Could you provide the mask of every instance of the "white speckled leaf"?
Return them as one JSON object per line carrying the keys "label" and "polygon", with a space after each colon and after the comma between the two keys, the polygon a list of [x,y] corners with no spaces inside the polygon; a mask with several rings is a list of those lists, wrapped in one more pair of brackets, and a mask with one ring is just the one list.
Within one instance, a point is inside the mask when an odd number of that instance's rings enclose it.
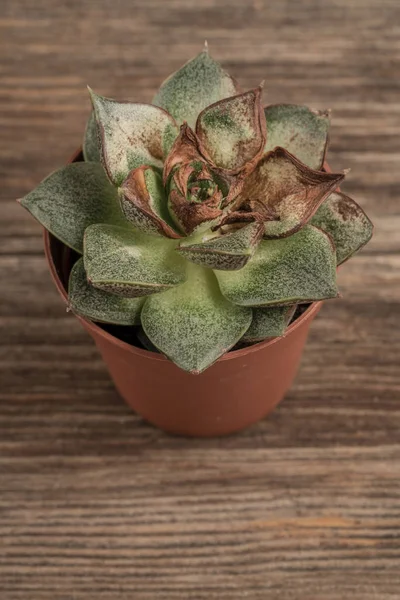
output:
{"label": "white speckled leaf", "polygon": [[337,187],[344,177],[342,173],[337,174],[311,170],[284,149],[279,147],[263,157],[255,169],[246,180],[242,191],[235,203],[250,201],[255,201],[265,205],[270,212],[274,215],[276,220],[272,220],[265,223],[265,237],[270,238],[288,236],[301,228],[312,216],[326,197]]}
{"label": "white speckled leaf", "polygon": [[214,235],[214,237],[209,238],[209,232],[202,235],[195,242],[188,238],[180,243],[178,250],[184,257],[192,262],[214,269],[231,270],[242,269],[253,255],[263,235],[264,229],[264,223],[254,222],[232,233],[228,233],[223,235]]}
{"label": "white speckled leaf", "polygon": [[304,164],[313,169],[320,169],[323,165],[327,145],[330,122],[328,110],[324,112],[311,110],[305,106],[285,104],[266,106],[265,113],[267,125],[267,139],[264,151],[269,151],[278,146],[283,147],[300,160]]}
{"label": "white speckled leaf", "polygon": [[75,264],[71,272],[69,280],[69,301],[71,309],[77,314],[95,321],[120,325],[140,325],[140,312],[145,298],[125,298],[104,291],[96,288],[89,284],[87,280],[82,257]]}
{"label": "white speckled leaf", "polygon": [[231,304],[221,295],[213,271],[188,263],[188,281],[183,285],[147,299],[142,310],[141,320],[145,332],[155,346],[181,368],[192,373],[201,373],[232,347],[242,336],[250,324],[252,316],[251,310]]}
{"label": "white speckled leaf", "polygon": [[224,98],[234,95],[237,91],[234,81],[205,50],[188,62],[180,69],[165,80],[153,100],[154,104],[167,110],[176,120],[179,124],[185,121],[193,128],[198,114],[207,106]]}
{"label": "white speckled leaf", "polygon": [[319,229],[308,224],[299,232],[289,237],[275,240],[265,240],[260,243],[254,256],[243,269],[234,272],[226,271],[215,271],[223,295],[230,301],[243,306],[262,306],[291,304],[336,297],[338,293],[336,283],[336,259],[334,246],[329,236]]}
{"label": "white speckled leaf", "polygon": [[148,104],[120,102],[97,95],[91,91],[91,95],[97,123],[99,130],[102,149],[102,160],[111,181],[118,186],[125,180],[131,170],[144,165],[150,165],[162,169],[164,161],[179,131],[173,118],[161,108]]}
{"label": "white speckled leaf", "polygon": [[92,111],[88,120],[85,131],[82,149],[85,161],[96,162],[101,162],[101,154],[100,145],[96,121],[94,111]]}
{"label": "white speckled leaf", "polygon": [[83,236],[86,228],[95,223],[114,223],[120,225],[126,222],[119,205],[117,191],[110,183],[101,164],[88,162],[78,162],[66,166],[53,173],[43,180],[36,189],[20,200],[21,204],[50,232],[68,246],[81,254],[83,250]]}
{"label": "white speckled leaf", "polygon": [[175,229],[168,210],[168,202],[164,188],[161,175],[154,167],[140,167],[131,171],[119,190],[120,196],[121,207],[125,216],[132,224],[143,232],[157,234],[172,238],[179,238],[180,236]]}
{"label": "white speckled leaf", "polygon": [[335,192],[329,196],[319,208],[313,217],[310,223],[329,233],[334,241],[336,247],[337,263],[340,264],[349,258],[366,244],[372,236],[373,230],[373,225],[361,207],[353,200],[344,194]]}
{"label": "white speckled leaf", "polygon": [[256,160],[263,152],[266,137],[264,112],[261,103],[261,87],[223,100],[205,108],[200,114],[196,124],[196,133],[201,143],[202,151],[219,167],[233,171],[242,168],[246,163]]}
{"label": "white speckled leaf", "polygon": [[249,343],[262,341],[268,338],[283,336],[286,330],[288,324],[296,309],[296,305],[280,306],[263,308],[253,308],[253,317],[251,325],[244,335],[241,341]]}
{"label": "white speckled leaf", "polygon": [[126,228],[103,225],[93,225],[86,230],[84,240],[84,264],[89,282],[97,288],[126,297],[137,297],[165,291],[176,285],[183,283],[186,279],[185,268],[185,262],[175,250],[177,242],[157,236],[149,236],[131,228]]}

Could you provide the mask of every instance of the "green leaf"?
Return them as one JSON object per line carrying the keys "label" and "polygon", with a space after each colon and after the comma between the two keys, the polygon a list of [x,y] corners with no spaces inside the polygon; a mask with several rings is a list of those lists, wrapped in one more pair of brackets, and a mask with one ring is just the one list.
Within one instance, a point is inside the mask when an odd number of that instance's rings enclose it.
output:
{"label": "green leaf", "polygon": [[136,227],[143,232],[157,234],[172,238],[179,238],[180,236],[175,229],[168,210],[168,203],[163,184],[161,175],[157,170],[152,167],[142,166],[130,172],[127,178],[119,189],[121,208],[126,218]]}
{"label": "green leaf", "polygon": [[214,164],[221,168],[235,171],[243,168],[246,163],[255,162],[262,155],[266,137],[264,112],[261,102],[261,87],[248,92],[222,100],[206,108],[200,113],[196,125],[196,133],[201,143],[202,152],[209,157]]}
{"label": "green leaf", "polygon": [[234,80],[224,71],[218,62],[211,58],[207,52],[203,51],[164,81],[159,90],[153,99],[153,104],[163,108],[174,117],[179,124],[186,120],[191,127],[194,127],[198,114],[207,106],[222,99],[233,95],[237,92]]}
{"label": "green leaf", "polygon": [[301,231],[287,238],[262,241],[252,259],[243,269],[234,272],[226,271],[215,271],[223,295],[230,301],[243,306],[259,306],[282,305],[313,301],[336,297],[338,295],[336,283],[336,264],[335,249],[329,236],[322,231],[311,225],[307,225]]}
{"label": "green leaf", "polygon": [[265,237],[271,238],[288,236],[301,228],[312,216],[326,197],[333,191],[344,178],[344,173],[329,173],[311,170],[284,149],[279,147],[263,157],[255,169],[246,180],[242,191],[235,204],[250,202],[256,200],[270,212],[274,215],[274,220],[266,221],[265,226]]}
{"label": "green leaf", "polygon": [[242,341],[246,343],[258,342],[273,337],[280,337],[284,335],[288,324],[296,309],[296,305],[290,305],[281,307],[253,308],[253,317],[252,322],[249,328],[242,338]]}
{"label": "green leaf", "polygon": [[176,242],[156,236],[148,236],[134,229],[103,225],[93,225],[86,230],[84,240],[84,264],[89,282],[97,288],[126,297],[137,297],[162,292],[182,283],[186,280],[185,267],[185,261],[175,252]]}
{"label": "green leaf", "polygon": [[126,223],[119,205],[117,191],[109,182],[101,164],[89,162],[80,162],[70,164],[53,173],[41,182],[37,188],[20,200],[21,204],[49,231],[65,244],[79,253],[83,253],[83,237],[85,229],[90,225],[97,223],[112,223],[120,225]]}
{"label": "green leaf", "polygon": [[189,238],[181,242],[177,249],[184,257],[192,262],[214,269],[231,270],[242,269],[253,255],[263,235],[264,229],[263,223],[257,222],[253,222],[231,233],[210,236],[210,232],[200,235],[196,241]]}
{"label": "green leaf", "polygon": [[161,108],[148,104],[120,102],[100,96],[90,90],[102,147],[102,160],[111,181],[118,186],[125,180],[131,170],[144,165],[150,165],[162,169],[163,163],[178,133],[178,128],[173,118]]}
{"label": "green leaf", "polygon": [[144,305],[141,318],[144,331],[155,346],[181,368],[188,372],[198,374],[207,368],[232,347],[242,336],[250,324],[252,316],[251,310],[233,305],[221,295],[213,272],[188,263],[188,281],[183,285],[147,299]]}
{"label": "green leaf", "polygon": [[99,140],[98,135],[97,126],[94,111],[92,111],[88,120],[85,131],[83,143],[83,153],[85,161],[97,162],[101,162],[101,152]]}
{"label": "green leaf", "polygon": [[317,170],[322,168],[326,151],[330,121],[328,111],[323,112],[312,110],[305,106],[286,104],[270,105],[265,108],[265,114],[267,125],[267,139],[264,151],[269,151],[278,146],[283,147],[303,163],[309,167]]}
{"label": "green leaf", "polygon": [[69,301],[71,309],[76,313],[92,320],[107,323],[121,325],[136,325],[140,324],[140,314],[144,300],[144,298],[124,298],[98,289],[89,284],[87,280],[82,257],[75,264],[71,272],[69,280]]}
{"label": "green leaf", "polygon": [[372,236],[373,230],[373,225],[361,207],[353,200],[349,197],[341,193],[332,193],[319,208],[313,217],[311,223],[325,231],[332,236],[336,247],[337,263],[340,264],[349,258],[369,241]]}

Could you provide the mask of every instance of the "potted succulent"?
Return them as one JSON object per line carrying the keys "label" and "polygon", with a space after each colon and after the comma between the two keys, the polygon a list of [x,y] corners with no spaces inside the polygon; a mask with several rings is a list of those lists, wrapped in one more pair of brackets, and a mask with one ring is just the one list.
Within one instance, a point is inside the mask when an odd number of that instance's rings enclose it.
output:
{"label": "potted succulent", "polygon": [[295,105],[263,106],[261,86],[245,93],[205,50],[162,83],[151,104],[118,102],[90,92],[93,108],[84,137],[83,148],[69,164],[50,175],[19,202],[45,227],[45,248],[51,271],[61,295],[94,339],[122,396],[136,411],[155,424],[171,432],[193,435],[218,435],[238,430],[263,417],[281,400],[294,378],[310,324],[323,300],[337,297],[336,269],[370,239],[373,226],[361,208],[338,188],[346,173],[332,173],[325,162],[330,114]]}

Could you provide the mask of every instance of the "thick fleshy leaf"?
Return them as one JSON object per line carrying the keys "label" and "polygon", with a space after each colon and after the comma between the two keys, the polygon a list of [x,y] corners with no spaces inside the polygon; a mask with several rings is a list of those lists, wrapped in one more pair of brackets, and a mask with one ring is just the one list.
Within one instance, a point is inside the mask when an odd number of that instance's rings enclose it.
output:
{"label": "thick fleshy leaf", "polygon": [[188,238],[180,243],[177,249],[184,257],[192,262],[214,269],[231,270],[237,270],[243,268],[253,255],[263,235],[264,229],[263,223],[257,222],[253,222],[233,232],[220,235],[202,235],[195,241]]}
{"label": "thick fleshy leaf", "polygon": [[286,104],[270,105],[265,108],[265,114],[267,126],[267,137],[265,151],[270,151],[279,146],[284,148],[309,167],[317,170],[322,168],[326,151],[330,122],[328,110],[324,112],[312,110],[305,106]]}
{"label": "thick fleshy leaf", "polygon": [[253,308],[253,317],[251,325],[240,341],[249,343],[262,341],[268,338],[283,336],[289,322],[295,311],[296,305],[288,306],[277,306],[257,308]]}
{"label": "thick fleshy leaf", "polygon": [[234,202],[238,205],[256,201],[263,205],[274,215],[274,220],[265,222],[265,237],[270,238],[287,236],[299,230],[312,216],[324,200],[338,185],[344,177],[344,173],[327,173],[309,169],[284,149],[279,147],[263,157],[255,169],[246,180],[241,194]]}
{"label": "thick fleshy leaf", "polygon": [[252,316],[250,309],[236,306],[227,301],[221,294],[213,272],[195,265],[188,263],[188,279],[185,284],[161,294],[147,298],[143,308],[141,318],[144,331],[155,346],[181,368],[192,373],[200,373],[213,363],[239,340],[250,324]]}
{"label": "thick fleshy leaf", "polygon": [[144,165],[149,165],[162,168],[164,161],[179,131],[173,118],[161,108],[148,104],[120,102],[100,96],[91,91],[91,95],[102,147],[102,160],[111,181],[116,185],[120,185],[126,178],[131,170]]}
{"label": "thick fleshy leaf", "polygon": [[222,68],[218,62],[211,58],[206,50],[188,62],[180,69],[165,80],[153,100],[153,104],[165,109],[180,123],[187,121],[190,126],[194,127],[198,114],[206,107],[213,103],[237,93],[235,82]]}
{"label": "thick fleshy leaf", "polygon": [[330,237],[319,229],[308,224],[299,232],[289,237],[275,240],[265,240],[260,243],[254,256],[244,268],[236,272],[222,271],[215,271],[222,292],[227,299],[237,304],[245,306],[258,306],[281,305],[332,298],[338,295],[336,283],[336,262],[335,249]]}
{"label": "thick fleshy leaf", "polygon": [[81,254],[83,250],[83,237],[85,229],[90,225],[97,223],[114,223],[120,225],[126,223],[119,205],[117,191],[109,182],[101,164],[89,162],[78,162],[66,166],[53,173],[41,182],[38,187],[19,201],[44,227],[65,244]]}
{"label": "thick fleshy leaf", "polygon": [[126,218],[136,227],[146,233],[153,233],[163,235],[170,238],[179,238],[180,236],[175,230],[173,223],[168,210],[168,202],[164,188],[161,175],[155,168],[143,166],[131,171],[119,190],[121,206],[123,212]]}
{"label": "thick fleshy leaf", "polygon": [[88,120],[85,131],[82,149],[85,161],[94,162],[101,162],[101,153],[96,120],[95,117],[94,112],[92,111]]}
{"label": "thick fleshy leaf", "polygon": [[201,149],[204,155],[210,158],[213,163],[221,168],[233,171],[240,170],[248,163],[250,168],[260,158],[264,150],[266,135],[264,111],[261,102],[261,87],[257,89],[222,100],[206,108],[200,113],[196,125],[196,133],[201,143]]}
{"label": "thick fleshy leaf", "polygon": [[84,261],[85,269],[89,282],[97,288],[126,297],[138,297],[164,291],[185,281],[185,261],[175,252],[176,242],[157,236],[149,236],[134,229],[103,225],[93,225],[86,230],[84,240]]}
{"label": "thick fleshy leaf", "polygon": [[325,231],[331,235],[336,246],[337,262],[339,265],[349,258],[369,241],[373,232],[373,225],[360,206],[353,200],[344,194],[335,192],[329,196],[319,208],[313,217],[310,223]]}
{"label": "thick fleshy leaf", "polygon": [[140,314],[144,300],[144,298],[125,298],[104,291],[96,288],[88,283],[82,257],[75,264],[71,272],[69,280],[69,303],[72,310],[76,313],[92,320],[107,323],[121,325],[136,325],[140,324]]}

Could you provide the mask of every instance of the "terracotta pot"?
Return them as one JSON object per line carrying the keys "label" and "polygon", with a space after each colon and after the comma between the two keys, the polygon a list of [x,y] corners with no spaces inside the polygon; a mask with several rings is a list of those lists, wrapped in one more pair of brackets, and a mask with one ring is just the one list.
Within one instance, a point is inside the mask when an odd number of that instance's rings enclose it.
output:
{"label": "terracotta pot", "polygon": [[[78,316],[79,321],[92,337],[104,360],[117,389],[126,402],[139,414],[156,426],[171,433],[193,436],[217,436],[231,433],[242,429],[266,416],[283,398],[292,383],[298,368],[310,325],[323,303],[319,302],[311,305],[288,329],[284,337],[271,339],[246,348],[227,353],[201,375],[192,375],[184,372],[163,356],[126,343],[115,337],[94,323]],[[73,263],[73,252],[45,230],[44,237],[46,255],[52,276],[59,292],[66,302],[68,276]],[[79,160],[79,152],[72,160]]]}

